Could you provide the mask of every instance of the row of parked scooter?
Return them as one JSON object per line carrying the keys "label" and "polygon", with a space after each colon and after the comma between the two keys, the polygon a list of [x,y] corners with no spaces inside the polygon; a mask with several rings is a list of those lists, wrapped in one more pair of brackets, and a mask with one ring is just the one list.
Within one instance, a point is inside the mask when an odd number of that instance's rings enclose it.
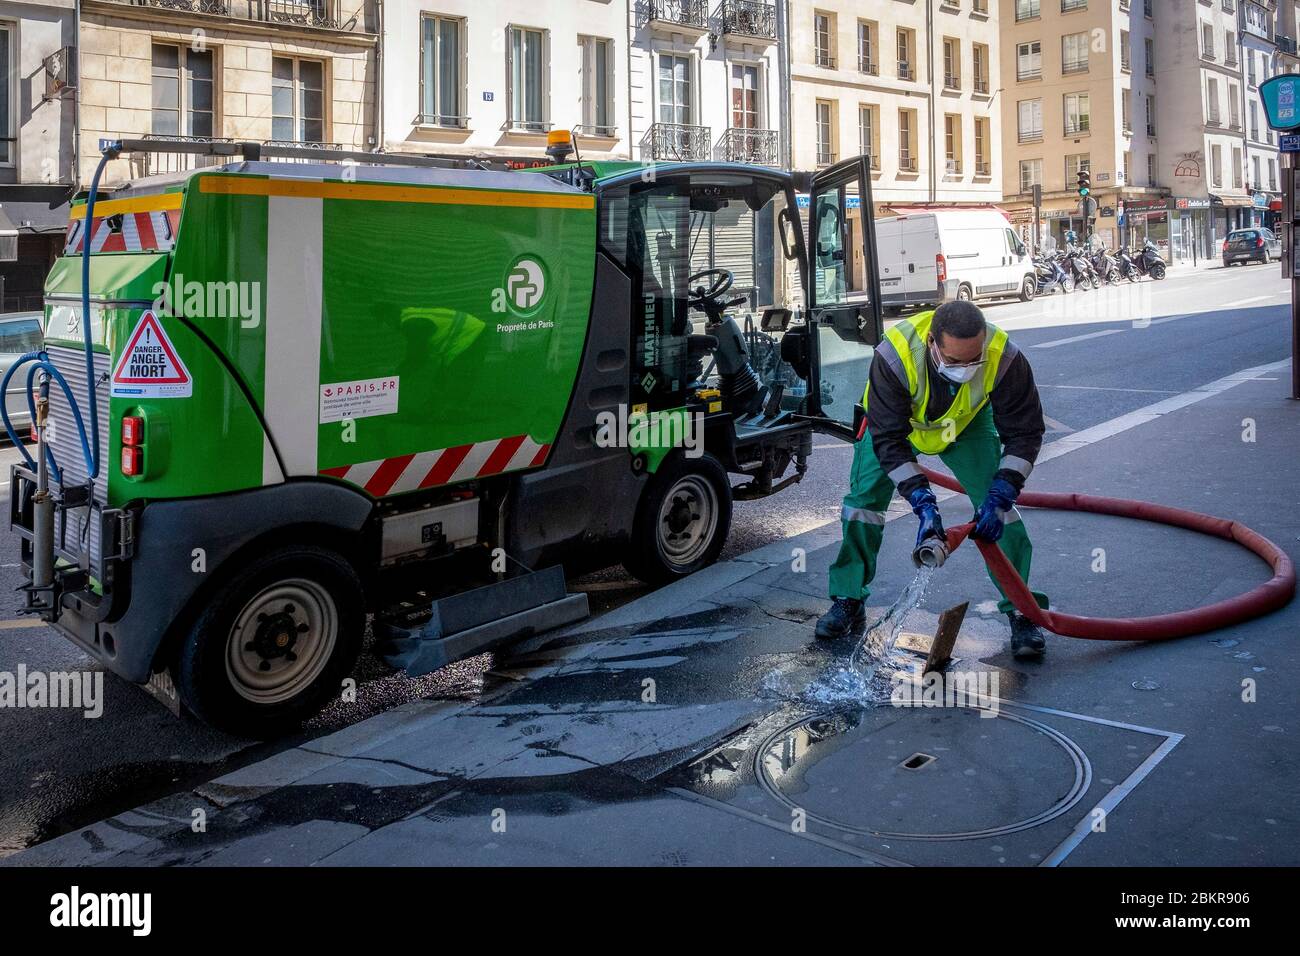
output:
{"label": "row of parked scooter", "polygon": [[1112,252],[1101,246],[1090,252],[1073,245],[1063,250],[1037,253],[1033,258],[1037,273],[1037,294],[1096,289],[1103,284],[1116,285],[1123,281],[1136,282],[1145,276],[1158,280],[1165,279],[1166,265],[1156,245],[1148,240],[1140,250],[1118,249]]}

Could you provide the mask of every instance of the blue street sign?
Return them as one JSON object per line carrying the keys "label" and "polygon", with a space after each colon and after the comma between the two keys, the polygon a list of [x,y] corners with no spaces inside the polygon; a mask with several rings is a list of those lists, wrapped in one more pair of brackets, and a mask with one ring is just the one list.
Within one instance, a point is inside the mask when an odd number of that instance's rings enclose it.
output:
{"label": "blue street sign", "polygon": [[1284,134],[1279,137],[1279,149],[1283,152],[1289,152],[1300,153],[1300,134]]}
{"label": "blue street sign", "polygon": [[1279,74],[1262,83],[1259,91],[1267,121],[1273,130],[1290,131],[1300,127],[1300,75],[1292,74]]}

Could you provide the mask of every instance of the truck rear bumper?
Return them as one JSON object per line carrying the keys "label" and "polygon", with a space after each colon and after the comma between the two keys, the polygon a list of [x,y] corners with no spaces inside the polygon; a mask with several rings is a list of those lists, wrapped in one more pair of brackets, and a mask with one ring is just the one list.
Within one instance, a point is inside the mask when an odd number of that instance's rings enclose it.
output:
{"label": "truck rear bumper", "polygon": [[134,557],[117,565],[111,587],[112,611],[102,619],[74,591],[63,594],[61,615],[52,627],[102,662],[106,668],[133,683],[149,681],[159,648],[208,583],[220,575],[227,559],[261,536],[289,526],[321,526],[352,533],[360,532],[373,510],[367,497],[338,484],[312,480],[282,484],[216,497],[152,502],[137,510]]}

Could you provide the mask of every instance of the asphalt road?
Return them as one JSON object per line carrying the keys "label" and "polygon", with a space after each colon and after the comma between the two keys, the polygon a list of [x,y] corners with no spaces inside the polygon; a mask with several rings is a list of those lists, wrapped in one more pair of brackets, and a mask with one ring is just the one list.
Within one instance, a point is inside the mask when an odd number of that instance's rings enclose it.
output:
{"label": "asphalt road", "polygon": [[[1041,389],[1053,440],[1243,369],[1284,359],[1290,350],[1287,288],[1275,266],[1174,272],[1167,281],[988,307],[990,318],[1007,329],[1029,356]],[[0,710],[0,855],[191,783],[295,741],[253,746],[173,718],[139,690],[108,677],[104,715],[92,721],[69,709]],[[850,446],[820,438],[804,482],[767,501],[738,503],[725,558],[837,519]],[[420,696],[467,698],[478,692],[491,659],[487,654],[415,681],[393,674],[368,655],[358,667],[359,704],[325,713],[308,729],[314,734],[336,729],[401,702]],[[17,540],[5,533],[0,546],[0,669],[13,673],[21,662],[29,669],[78,670],[93,667],[88,658],[46,628],[18,618]],[[574,583],[588,592],[596,612],[623,604],[645,590],[613,570]],[[0,449],[4,466],[18,457],[15,448]]]}

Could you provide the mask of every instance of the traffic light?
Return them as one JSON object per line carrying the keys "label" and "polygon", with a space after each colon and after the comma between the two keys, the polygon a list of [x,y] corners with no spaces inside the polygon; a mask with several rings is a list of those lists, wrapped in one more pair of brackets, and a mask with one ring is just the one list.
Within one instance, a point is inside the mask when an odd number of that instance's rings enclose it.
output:
{"label": "traffic light", "polygon": [[1090,171],[1086,168],[1080,168],[1078,172],[1077,186],[1079,195],[1085,198],[1089,196],[1091,190]]}

